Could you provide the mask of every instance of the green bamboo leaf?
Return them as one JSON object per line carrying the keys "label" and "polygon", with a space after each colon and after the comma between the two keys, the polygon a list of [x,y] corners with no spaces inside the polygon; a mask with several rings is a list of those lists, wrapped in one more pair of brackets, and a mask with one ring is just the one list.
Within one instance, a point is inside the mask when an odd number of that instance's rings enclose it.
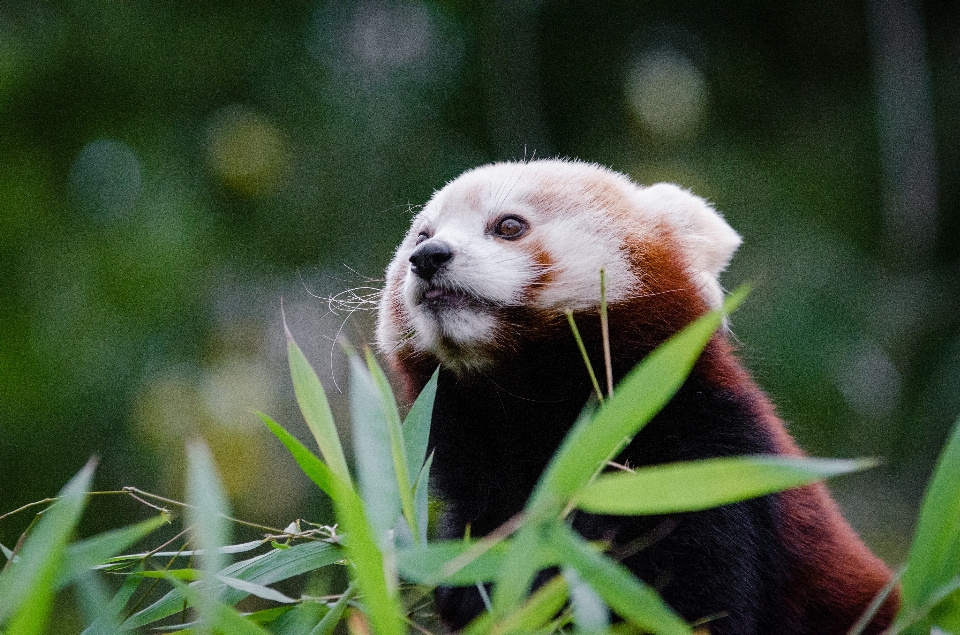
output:
{"label": "green bamboo leaf", "polygon": [[270,631],[276,635],[305,635],[314,627],[329,610],[325,605],[313,602],[304,602],[292,607],[286,606],[281,608],[287,609],[285,613],[270,624]]}
{"label": "green bamboo leaf", "polygon": [[[144,552],[133,554],[126,554],[109,558],[106,563],[96,568],[109,570],[117,565],[128,565],[133,562],[137,562],[149,558],[156,558],[167,559],[175,557],[192,557],[200,554],[203,550],[158,551]],[[216,550],[222,553],[229,554],[248,552],[264,545],[268,541],[265,539],[251,541],[224,546]]]}
{"label": "green bamboo leaf", "polygon": [[264,626],[268,624],[274,625],[278,620],[289,614],[294,607],[286,606],[282,606],[253,612],[244,615],[245,619],[249,620],[259,625]]}
{"label": "green bamboo leaf", "polygon": [[550,526],[558,520],[527,516],[515,534],[508,553],[498,574],[492,605],[492,611],[496,617],[502,617],[513,611],[528,592],[540,567],[535,559],[529,558],[529,554],[543,554],[549,552],[549,536]]}
{"label": "green bamboo leaf", "polygon": [[31,635],[43,633],[51,611],[58,577],[67,543],[86,503],[86,497],[93,475],[95,462],[91,460],[67,484],[58,495],[58,500],[45,510],[41,518],[25,540],[18,556],[0,576],[0,627],[6,635]]}
{"label": "green bamboo leaf", "polygon": [[356,593],[355,587],[351,584],[325,615],[309,633],[309,635],[331,635],[337,625],[342,619],[345,612]]}
{"label": "green bamboo leaf", "polygon": [[433,454],[431,454],[424,463],[415,486],[414,495],[417,518],[419,525],[417,529],[421,544],[426,544],[429,520],[429,477],[433,459]]}
{"label": "green bamboo leaf", "polygon": [[[281,550],[273,550],[249,559],[234,564],[222,570],[217,574],[232,578],[247,581],[266,586],[337,563],[345,557],[344,551],[341,547],[324,542],[306,542]],[[130,617],[123,625],[124,630],[138,628],[167,617],[183,609],[183,597],[178,590],[174,589],[156,602]],[[218,583],[218,601],[223,604],[232,605],[247,597],[248,593]]]}
{"label": "green bamboo leaf", "polygon": [[304,418],[319,447],[322,456],[333,472],[344,482],[352,486],[351,479],[337,429],[325,393],[317,375],[287,329],[289,364],[297,401]]}
{"label": "green bamboo leaf", "polygon": [[365,607],[371,623],[378,635],[402,635],[404,630],[400,618],[402,614],[397,599],[389,590],[394,586],[392,578],[388,584],[387,572],[384,567],[384,559],[373,529],[368,520],[362,501],[352,487],[338,477],[328,467],[281,427],[264,416],[265,422],[278,438],[287,446],[306,474],[332,497],[338,521],[344,531],[347,554],[355,566],[350,570],[357,582],[358,589],[366,598]]}
{"label": "green bamboo leaf", "polygon": [[227,576],[217,575],[216,579],[226,585],[242,592],[267,600],[287,604],[296,602],[296,600],[278,591],[267,586]]}
{"label": "green bamboo leaf", "polygon": [[511,633],[520,633],[527,634],[552,632],[554,628],[546,628],[560,611],[568,599],[568,588],[566,580],[561,576],[555,576],[540,587],[516,610],[495,623],[492,613],[483,614],[473,621],[464,631],[464,635],[503,635]]}
{"label": "green bamboo leaf", "polygon": [[667,606],[655,591],[632,575],[627,569],[595,550],[592,546],[577,535],[565,523],[556,523],[553,528],[550,545],[556,550],[558,558],[567,566],[575,570],[584,581],[590,585],[617,614],[647,632],[668,635],[692,635],[691,628]]}
{"label": "green bamboo leaf", "polygon": [[[365,353],[368,371],[377,389],[385,416],[381,424],[385,423],[388,432],[390,448],[395,476],[394,481],[397,487],[401,508],[411,532],[419,525],[413,498],[412,481],[419,473],[419,465],[415,471],[411,470],[406,452],[406,446],[401,429],[400,418],[393,393],[386,376],[376,361],[371,351],[367,349]],[[419,541],[419,535],[415,535],[413,539]]]}
{"label": "green bamboo leaf", "polygon": [[187,585],[172,576],[167,579],[182,595],[190,605],[197,607],[202,621],[207,628],[213,633],[229,633],[233,635],[271,635],[268,631],[251,620],[246,619],[235,610],[209,597],[203,590],[203,585]]}
{"label": "green bamboo leaf", "polygon": [[165,579],[172,576],[182,581],[191,582],[199,580],[203,578],[203,572],[197,569],[189,568],[181,569],[146,570],[132,575],[136,577],[159,579]]}
{"label": "green bamboo leaf", "polygon": [[777,456],[745,456],[713,459],[643,467],[632,473],[604,474],[585,487],[576,497],[578,507],[588,512],[618,515],[650,515],[703,510],[800,486],[834,476],[868,468],[874,465],[874,461],[817,459]]}
{"label": "green bamboo leaf", "polygon": [[74,584],[75,595],[78,601],[78,605],[85,620],[89,624],[98,624],[98,630],[104,635],[119,635],[120,629],[118,616],[110,612],[109,607],[111,598],[108,587],[97,572],[92,571],[88,568],[80,571],[76,574]]}
{"label": "green bamboo leaf", "polygon": [[350,389],[350,407],[352,423],[353,443],[358,485],[372,529],[381,548],[385,547],[388,533],[395,525],[401,509],[401,502],[397,473],[389,459],[392,454],[389,427],[389,415],[371,374],[356,354],[349,352],[351,374]]}
{"label": "green bamboo leaf", "polygon": [[335,484],[340,480],[329,467],[311,452],[297,439],[269,417],[262,413],[255,413],[261,418],[270,430],[285,446],[299,465],[301,469],[318,487],[334,500],[337,492],[342,488]]}
{"label": "green bamboo leaf", "polygon": [[121,632],[121,613],[144,579],[134,575],[128,575],[118,591],[103,609],[102,614],[81,633],[81,635],[112,635]]}
{"label": "green bamboo leaf", "polygon": [[[403,578],[412,582],[429,586],[435,586],[442,583],[459,586],[467,586],[478,582],[485,583],[496,581],[508,553],[509,543],[505,541],[488,547],[479,541],[450,540],[452,541],[437,541],[409,549],[397,550],[397,566]],[[544,559],[537,565],[550,566],[549,559]]]}
{"label": "green bamboo leaf", "polygon": [[[703,349],[721,323],[724,311],[711,311],[693,322],[649,354],[617,387],[613,396],[607,399],[592,418],[580,420],[566,437],[537,485],[529,507],[531,512],[542,507],[545,514],[550,515],[563,508],[574,494],[591,480],[598,470],[665,406],[684,382]],[[745,292],[741,291],[730,296],[725,304],[725,311],[738,304]]]}
{"label": "green bamboo leaf", "polygon": [[192,541],[200,552],[197,557],[204,578],[186,596],[192,599],[199,618],[199,633],[215,633],[224,617],[217,599],[219,589],[215,582],[216,576],[226,563],[226,555],[219,550],[230,542],[229,505],[210,450],[201,440],[193,440],[187,445],[186,521],[191,530]]}
{"label": "green bamboo leaf", "polygon": [[410,474],[418,474],[425,462],[428,446],[432,415],[438,383],[439,371],[439,366],[434,372],[430,379],[418,396],[403,422],[402,430]]}
{"label": "green bamboo leaf", "polygon": [[953,582],[938,591],[936,595],[943,596],[942,600],[938,601],[930,612],[930,622],[948,633],[960,633],[960,578],[955,578]]}
{"label": "green bamboo leaf", "polygon": [[960,525],[957,521],[960,515],[960,424],[958,420],[945,448],[940,457],[925,495],[901,584],[901,607],[897,622],[915,621],[929,609],[932,599],[960,575]]}
{"label": "green bamboo leaf", "polygon": [[364,596],[364,610],[369,618],[374,631],[379,635],[402,635],[405,631],[401,618],[403,613],[397,599],[390,589],[396,588],[396,581],[388,578],[383,555],[379,548],[372,526],[368,523],[367,516],[360,498],[350,489],[341,498],[341,502],[336,505],[337,517],[346,534],[346,544],[349,557],[355,566],[352,570],[358,589]]}
{"label": "green bamboo leaf", "polygon": [[208,447],[201,440],[194,440],[187,445],[187,469],[186,500],[188,504],[186,515],[188,525],[192,527],[193,544],[200,550],[197,556],[202,571],[211,579],[225,566],[226,558],[221,549],[230,542],[229,510],[229,506],[223,486],[215,467],[212,455]]}
{"label": "green bamboo leaf", "polygon": [[61,589],[72,582],[83,572],[106,562],[119,553],[163,525],[169,523],[169,514],[161,515],[124,528],[109,531],[70,545],[66,549],[64,564],[57,581],[57,588]]}

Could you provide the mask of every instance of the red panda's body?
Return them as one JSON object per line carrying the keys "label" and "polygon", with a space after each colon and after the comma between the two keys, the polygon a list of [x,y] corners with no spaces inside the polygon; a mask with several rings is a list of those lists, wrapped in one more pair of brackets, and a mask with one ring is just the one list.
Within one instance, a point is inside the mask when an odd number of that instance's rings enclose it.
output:
{"label": "red panda's body", "polygon": [[[602,360],[598,307],[599,268],[609,272],[610,332],[614,378],[621,378],[659,343],[720,301],[719,276],[740,239],[705,202],[673,186],[637,187],[622,176],[588,164],[548,161],[528,164],[501,164],[471,171],[436,194],[418,217],[389,270],[378,325],[378,341],[412,399],[439,363],[441,368],[431,434],[437,492],[447,504],[442,530],[445,538],[462,536],[468,524],[474,536],[490,532],[521,510],[537,479],[590,395],[592,388],[562,310],[572,307],[592,360]],[[709,618],[712,635],[839,635],[846,633],[891,576],[886,566],[867,549],[845,521],[822,484],[709,510],[666,517],[619,517],[577,514],[572,524],[584,537],[609,541],[614,556],[656,589],[688,621]],[[616,460],[631,466],[743,454],[800,454],[771,405],[734,356],[725,332],[715,334],[682,389]],[[474,588],[448,588],[438,591],[438,609],[447,626],[458,630],[483,609],[480,597]],[[879,634],[891,621],[898,602],[894,592],[865,632]]]}

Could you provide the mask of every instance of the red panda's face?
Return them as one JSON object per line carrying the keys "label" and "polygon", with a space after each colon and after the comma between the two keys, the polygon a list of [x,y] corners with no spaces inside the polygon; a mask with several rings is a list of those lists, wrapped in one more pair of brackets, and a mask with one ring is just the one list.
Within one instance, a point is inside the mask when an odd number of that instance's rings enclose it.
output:
{"label": "red panda's face", "polygon": [[[555,161],[498,164],[469,171],[436,193],[416,218],[390,265],[379,312],[378,345],[393,356],[426,351],[453,367],[476,368],[491,362],[494,351],[512,347],[509,339],[525,336],[510,324],[517,309],[545,316],[562,316],[565,309],[582,310],[597,306],[600,300],[599,271],[605,270],[608,301],[612,304],[647,290],[656,273],[639,271],[633,255],[641,242],[676,241],[678,222],[673,218],[694,200],[720,223],[708,241],[720,237],[727,243],[719,249],[733,251],[740,238],[702,201],[674,186],[637,187],[623,176],[589,164]],[[692,284],[716,284],[716,273],[699,271],[695,257],[690,259]]]}

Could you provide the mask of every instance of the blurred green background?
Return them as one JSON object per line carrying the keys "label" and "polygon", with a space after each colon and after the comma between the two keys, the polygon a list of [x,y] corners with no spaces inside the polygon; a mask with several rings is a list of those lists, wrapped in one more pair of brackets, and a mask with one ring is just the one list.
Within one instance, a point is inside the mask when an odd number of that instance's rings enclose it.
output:
{"label": "blurred green background", "polygon": [[[602,163],[645,183],[675,181],[710,199],[746,240],[724,283],[754,282],[755,291],[732,320],[744,358],[807,450],[820,456],[882,456],[883,467],[834,483],[841,504],[871,545],[894,564],[902,561],[923,487],[960,402],[960,4],[947,0],[919,4],[905,0],[766,2],[296,2],[11,2],[0,5],[0,513],[53,494],[92,454],[101,457],[97,489],[132,485],[177,498],[181,491],[184,439],[201,434],[212,446],[240,518],[280,526],[297,517],[322,521],[322,503],[250,410],[259,408],[303,433],[287,375],[280,308],[319,372],[343,421],[345,371],[334,340],[339,332],[358,345],[372,341],[371,296],[417,205],[464,169],[495,160],[564,156]],[[146,510],[117,500],[87,517],[87,530],[101,529],[146,516]],[[31,514],[0,521],[0,542],[11,547]]]}

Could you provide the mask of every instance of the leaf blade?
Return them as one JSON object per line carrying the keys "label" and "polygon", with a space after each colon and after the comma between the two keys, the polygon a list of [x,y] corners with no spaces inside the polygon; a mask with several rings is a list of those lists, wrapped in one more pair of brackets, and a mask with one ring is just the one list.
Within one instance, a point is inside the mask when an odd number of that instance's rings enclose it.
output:
{"label": "leaf blade", "polygon": [[288,331],[288,360],[296,397],[299,407],[325,461],[332,471],[347,484],[352,484],[350,475],[340,439],[325,392],[316,373]]}
{"label": "leaf blade", "polygon": [[349,352],[351,374],[350,389],[350,408],[352,424],[353,444],[358,487],[371,526],[380,546],[385,546],[386,536],[395,525],[402,506],[397,474],[393,463],[384,459],[392,455],[388,421],[390,417],[372,375],[357,355]]}
{"label": "leaf blade", "polygon": [[960,515],[960,489],[956,485],[960,480],[960,419],[957,420],[946,446],[941,454],[924,497],[905,571],[901,580],[901,596],[902,602],[897,621],[925,609],[940,589],[947,587],[953,579],[960,575],[960,525],[955,521]]}
{"label": "leaf blade", "polygon": [[578,508],[594,513],[620,515],[647,515],[699,511],[804,485],[837,475],[867,468],[875,464],[870,461],[816,459],[776,456],[748,456],[711,459],[645,467],[630,473],[604,474],[582,489],[576,498]]}
{"label": "leaf blade", "polygon": [[[325,542],[306,542],[281,550],[276,549],[229,566],[218,573],[230,577],[263,585],[268,585],[333,564],[343,559],[345,555],[342,548]],[[183,595],[175,588],[151,605],[130,616],[122,625],[125,630],[138,628],[172,615],[182,609]],[[244,598],[248,594],[221,584],[217,598],[219,602],[232,605]]]}
{"label": "leaf blade", "polygon": [[5,632],[9,635],[34,635],[42,632],[50,615],[58,574],[69,537],[86,504],[86,497],[93,475],[95,462],[91,460],[65,485],[58,495],[58,500],[44,511],[37,525],[26,538],[17,558],[0,575],[0,596],[5,600],[0,606],[0,627],[7,624]]}
{"label": "leaf blade", "polygon": [[58,588],[62,588],[69,584],[83,572],[103,563],[163,525],[169,523],[169,515],[162,514],[155,517],[130,526],[106,532],[68,546],[66,550],[64,565],[57,582]]}
{"label": "leaf blade", "polygon": [[557,523],[550,538],[550,543],[565,564],[577,571],[578,575],[591,586],[614,611],[637,626],[653,633],[667,635],[691,635],[691,629],[673,610],[668,607],[654,590],[640,581],[621,565],[595,550],[564,523]]}
{"label": "leaf blade", "polygon": [[[366,355],[367,367],[379,395],[385,417],[384,421],[387,429],[396,483],[402,512],[412,533],[419,525],[416,508],[414,504],[412,482],[419,473],[419,468],[412,472],[406,452],[406,446],[401,429],[400,417],[392,390],[386,377],[371,351],[367,348]],[[414,540],[419,541],[419,533],[415,533]]]}
{"label": "leaf blade", "polygon": [[402,429],[409,469],[411,475],[419,473],[426,460],[433,409],[438,385],[439,371],[439,366],[418,396],[403,422]]}

